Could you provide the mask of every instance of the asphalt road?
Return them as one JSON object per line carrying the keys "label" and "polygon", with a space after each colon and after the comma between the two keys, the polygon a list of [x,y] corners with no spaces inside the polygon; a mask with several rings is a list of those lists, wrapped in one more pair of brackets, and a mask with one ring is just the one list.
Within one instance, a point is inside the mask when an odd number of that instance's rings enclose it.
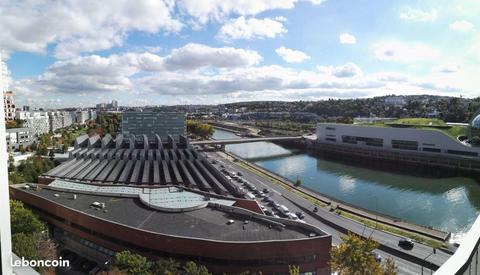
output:
{"label": "asphalt road", "polygon": [[[256,174],[251,172],[232,162],[226,160],[216,152],[207,153],[209,159],[215,159],[220,162],[214,165],[219,169],[222,162],[228,171],[239,171],[243,174],[242,178],[254,185],[261,190],[264,188],[270,189],[269,196],[281,205],[284,205],[293,213],[300,211],[305,213],[304,221],[318,227],[332,236],[332,244],[335,245],[341,242],[340,236],[343,235],[341,228],[345,228],[360,235],[366,236],[370,236],[384,246],[377,250],[383,259],[391,256],[398,268],[399,274],[421,274],[421,267],[419,259],[427,258],[427,261],[437,266],[442,265],[451,255],[437,249],[436,254],[432,254],[433,250],[431,247],[419,243],[415,243],[414,249],[408,250],[404,249],[398,246],[398,242],[401,237],[381,231],[375,230],[364,225],[337,215],[319,206],[317,213],[310,213],[301,210],[301,208],[313,210],[313,206],[309,201],[286,190],[282,187]],[[273,209],[264,202],[261,198],[257,198],[260,204],[265,205],[269,210]],[[432,271],[428,268],[424,267],[424,274],[430,274]],[[242,184],[236,183],[240,186]]]}

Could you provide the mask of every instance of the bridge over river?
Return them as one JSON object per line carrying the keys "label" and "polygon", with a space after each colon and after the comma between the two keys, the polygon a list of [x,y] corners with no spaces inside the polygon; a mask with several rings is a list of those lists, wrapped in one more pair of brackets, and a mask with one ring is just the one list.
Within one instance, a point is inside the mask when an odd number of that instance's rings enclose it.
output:
{"label": "bridge over river", "polygon": [[270,137],[248,138],[240,138],[230,139],[212,140],[198,141],[194,141],[190,142],[190,144],[195,145],[218,145],[237,144],[244,143],[261,142],[292,141],[297,140],[301,140],[305,138],[304,136],[286,136],[282,137]]}

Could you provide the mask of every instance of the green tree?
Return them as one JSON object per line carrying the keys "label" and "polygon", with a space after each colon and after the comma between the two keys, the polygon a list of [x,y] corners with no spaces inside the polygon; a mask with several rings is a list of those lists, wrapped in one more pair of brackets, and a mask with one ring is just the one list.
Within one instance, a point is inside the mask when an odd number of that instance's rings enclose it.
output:
{"label": "green tree", "polygon": [[46,145],[45,144],[41,144],[38,146],[37,153],[39,155],[44,156],[48,154],[48,149]]}
{"label": "green tree", "polygon": [[133,253],[129,251],[123,251],[116,254],[115,259],[115,263],[117,267],[121,269],[126,270],[128,275],[148,275],[153,274],[150,272],[151,264],[145,257]]}
{"label": "green tree", "polygon": [[212,136],[214,132],[214,129],[212,125],[200,123],[201,122],[191,120],[187,120],[187,132],[188,132],[196,136],[203,138],[208,138]]}
{"label": "green tree", "polygon": [[14,159],[12,155],[10,154],[9,153],[8,160],[8,170],[11,171],[15,171],[16,168],[14,164]]}
{"label": "green tree", "polygon": [[53,160],[55,156],[55,152],[52,150],[50,150],[49,153],[50,160]]}
{"label": "green tree", "polygon": [[184,274],[189,275],[209,275],[212,273],[209,273],[207,268],[205,266],[201,265],[197,265],[195,262],[189,261],[184,266]]}
{"label": "green tree", "polygon": [[23,155],[26,151],[25,148],[23,145],[19,145],[19,150]]}
{"label": "green tree", "polygon": [[152,273],[158,275],[174,275],[180,273],[179,268],[180,268],[180,264],[174,260],[170,258],[171,259],[164,260],[164,259],[154,262],[152,266]]}
{"label": "green tree", "polygon": [[300,275],[300,270],[299,266],[291,265],[293,266],[289,265],[289,275]]}
{"label": "green tree", "polygon": [[383,274],[386,275],[396,275],[397,273],[397,268],[392,258],[388,257],[385,262],[384,266],[384,270]]}
{"label": "green tree", "polygon": [[[378,246],[377,242],[370,238],[364,239],[359,236],[352,233],[350,233],[341,237],[343,243],[338,246],[332,248],[331,253],[330,265],[333,272],[338,272],[338,274],[356,275],[373,274],[386,274],[384,269],[376,259],[372,253]],[[389,272],[394,272],[389,274],[395,274],[395,268],[389,267]]]}
{"label": "green tree", "polygon": [[23,257],[28,260],[38,260],[40,257],[36,246],[36,242],[32,235],[30,235],[23,233],[12,234],[12,250],[17,256],[22,257]]}
{"label": "green tree", "polygon": [[62,146],[62,151],[64,154],[68,152],[68,145],[64,143]]}
{"label": "green tree", "polygon": [[10,200],[11,227],[12,234],[22,233],[29,234],[40,233],[45,230],[45,226],[34,213],[30,210],[24,207],[23,203],[19,201],[14,200]]}

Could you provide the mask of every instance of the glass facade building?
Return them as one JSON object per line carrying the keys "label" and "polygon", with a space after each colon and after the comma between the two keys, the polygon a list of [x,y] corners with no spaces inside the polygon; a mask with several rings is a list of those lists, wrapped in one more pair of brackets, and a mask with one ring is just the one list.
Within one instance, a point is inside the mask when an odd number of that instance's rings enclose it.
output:
{"label": "glass facade building", "polygon": [[186,133],[185,113],[169,112],[126,112],[122,114],[122,119],[120,127],[122,135],[141,135],[145,134],[150,139],[154,139],[156,134],[158,134],[162,140],[166,141],[169,134],[176,140],[178,140],[179,136],[187,134]]}

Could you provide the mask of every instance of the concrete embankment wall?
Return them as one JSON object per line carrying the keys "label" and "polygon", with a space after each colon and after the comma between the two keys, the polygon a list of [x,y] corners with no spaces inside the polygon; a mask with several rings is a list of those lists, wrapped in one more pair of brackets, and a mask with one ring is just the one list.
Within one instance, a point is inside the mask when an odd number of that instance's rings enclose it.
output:
{"label": "concrete embankment wall", "polygon": [[244,163],[256,170],[257,170],[285,184],[289,185],[289,187],[307,196],[317,199],[326,204],[333,205],[340,210],[345,211],[360,217],[374,221],[376,220],[381,223],[407,231],[425,236],[443,242],[448,240],[450,236],[450,233],[437,230],[419,225],[409,223],[396,218],[386,216],[379,213],[373,213],[367,210],[361,209],[344,202],[338,201],[308,189],[297,187],[288,179],[277,174],[264,169],[255,164],[244,160],[240,157],[230,152],[227,154],[242,161]]}
{"label": "concrete embankment wall", "polygon": [[456,171],[468,172],[475,176],[480,175],[480,160],[471,158],[467,158],[444,156],[440,157],[433,155],[422,154],[422,153],[398,151],[384,150],[364,148],[360,148],[349,146],[345,146],[327,143],[308,142],[307,147],[308,151],[328,157],[339,158],[359,158],[363,159],[389,161],[396,164],[400,163],[420,167],[443,168]]}

